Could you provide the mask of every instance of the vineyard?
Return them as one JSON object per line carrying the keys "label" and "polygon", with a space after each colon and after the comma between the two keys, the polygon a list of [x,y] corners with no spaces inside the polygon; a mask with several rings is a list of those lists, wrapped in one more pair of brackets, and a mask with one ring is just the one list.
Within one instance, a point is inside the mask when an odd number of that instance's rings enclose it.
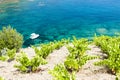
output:
{"label": "vineyard", "polygon": [[63,39],[59,41],[55,41],[45,44],[39,44],[41,45],[37,47],[33,46],[30,47],[25,49],[22,49],[17,53],[16,54],[14,49],[12,50],[6,49],[2,50],[0,58],[0,80],[47,80],[94,80],[119,80],[120,78],[120,37],[118,36],[111,37],[109,36],[95,36],[92,42],[87,39],[76,39],[76,37],[73,37],[73,40],[65,39]]}

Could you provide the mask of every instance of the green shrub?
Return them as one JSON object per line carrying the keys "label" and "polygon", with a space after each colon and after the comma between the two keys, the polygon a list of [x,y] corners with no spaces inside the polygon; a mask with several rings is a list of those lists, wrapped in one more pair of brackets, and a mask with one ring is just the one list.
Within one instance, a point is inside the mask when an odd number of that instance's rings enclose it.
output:
{"label": "green shrub", "polygon": [[10,49],[12,50],[5,48],[1,50],[1,53],[0,60],[5,61],[6,60],[10,61],[14,60],[16,53],[16,49]]}
{"label": "green shrub", "polygon": [[4,78],[0,76],[0,80],[6,80]]}
{"label": "green shrub", "polygon": [[75,38],[77,37],[73,37],[72,45],[67,45],[67,47],[70,53],[67,57],[67,58],[64,63],[65,64],[59,64],[55,66],[53,70],[50,71],[50,75],[51,73],[53,77],[54,76],[53,80],[75,80],[75,75],[76,71],[77,71],[89,60],[94,59],[99,57],[95,56],[90,56],[86,54],[85,53],[87,49],[88,51],[88,45],[89,43],[87,39],[81,39],[79,40]]}
{"label": "green shrub", "polygon": [[1,31],[0,32],[0,51],[5,48],[12,49],[14,49],[14,47],[17,51],[20,47],[21,49],[21,47],[23,43],[23,36],[10,26],[6,26],[8,27],[3,27]]}
{"label": "green shrub", "polygon": [[61,39],[63,40],[51,42],[46,44],[41,44],[40,47],[41,48],[39,48],[32,46],[32,47],[35,51],[35,53],[41,57],[45,58],[52,52],[56,49],[58,49],[65,45],[66,44],[70,43],[69,42],[69,38],[68,40],[64,39]]}
{"label": "green shrub", "polygon": [[32,47],[35,51],[36,55],[40,56],[41,57],[46,58],[49,54],[49,52],[50,54],[53,50],[52,44],[54,43],[50,43],[48,44],[41,44],[40,46],[41,48],[40,49],[36,47],[32,46]]}
{"label": "green shrub", "polygon": [[0,60],[2,61],[6,61],[8,57],[6,56],[0,56]]}
{"label": "green shrub", "polygon": [[64,64],[68,70],[74,71],[78,71],[88,60],[93,59],[98,57],[95,56],[90,56],[86,54],[85,53],[87,49],[88,51],[88,40],[86,39],[79,39],[79,40],[74,37],[73,36],[73,41],[72,42],[73,46],[69,46],[67,47],[70,53],[64,63]]}
{"label": "green shrub", "polygon": [[107,47],[106,45],[110,43],[108,42],[113,38],[109,36],[105,36],[104,35],[97,37],[96,35],[94,38],[94,42],[97,46],[101,47],[101,50],[105,53],[109,53],[106,51]]}
{"label": "green shrub", "polygon": [[14,59],[16,54],[16,49],[11,49],[13,50],[8,49],[7,52],[7,56],[10,58],[7,60],[11,60],[10,61]]}
{"label": "green shrub", "polygon": [[23,53],[22,51],[20,56],[18,56],[17,61],[19,62],[18,66],[17,64],[13,66],[17,68],[22,72],[33,72],[37,70],[40,64],[41,65],[46,64],[46,62],[43,58],[36,55],[36,56],[31,59],[30,60],[24,52]]}
{"label": "green shrub", "polygon": [[54,76],[53,80],[75,80],[75,73],[74,72],[72,73],[68,72],[66,68],[63,64],[58,64],[60,65],[56,65],[53,70],[52,69],[49,73],[53,75],[51,76]]}
{"label": "green shrub", "polygon": [[112,37],[105,36],[101,36],[99,37],[95,37],[94,42],[97,44],[95,45],[99,45],[103,52],[105,52],[107,55],[106,59],[100,61],[95,63],[95,65],[99,65],[102,66],[102,65],[106,66],[110,69],[112,69],[110,70],[114,73],[112,74],[116,74],[119,78],[120,80],[120,37],[118,36],[117,38],[116,36]]}

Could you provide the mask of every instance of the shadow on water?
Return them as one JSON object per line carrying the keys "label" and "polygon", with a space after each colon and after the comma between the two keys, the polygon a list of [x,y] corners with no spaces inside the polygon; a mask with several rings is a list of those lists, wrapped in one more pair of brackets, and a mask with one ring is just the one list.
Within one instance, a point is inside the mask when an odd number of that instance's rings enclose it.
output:
{"label": "shadow on water", "polygon": [[22,47],[27,47],[31,45],[34,45],[35,44],[33,39],[28,38],[30,39],[25,40],[23,44],[24,46]]}
{"label": "shadow on water", "polygon": [[38,38],[32,39],[29,38],[25,40],[23,44],[23,48],[29,47],[29,46],[43,43],[48,43],[50,41],[54,41],[54,39],[51,39],[44,35],[40,35]]}

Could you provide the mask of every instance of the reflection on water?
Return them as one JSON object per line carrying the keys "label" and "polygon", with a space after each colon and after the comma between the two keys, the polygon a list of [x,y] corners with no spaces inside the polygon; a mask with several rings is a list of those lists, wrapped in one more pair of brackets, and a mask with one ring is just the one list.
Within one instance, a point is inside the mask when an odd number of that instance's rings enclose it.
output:
{"label": "reflection on water", "polygon": [[[115,32],[119,32],[120,30],[120,0],[3,0],[2,4],[1,2],[0,5],[0,28],[3,26],[10,25],[14,27],[21,33],[24,35],[24,39],[25,41],[24,46],[27,46],[33,44],[42,43],[51,41],[56,40],[58,40],[62,38],[66,38],[70,37],[70,38],[74,35],[78,38],[80,38],[85,37],[91,39],[94,35],[95,32],[98,35],[102,34],[111,35],[111,36],[114,35]],[[31,33],[36,33],[40,34],[40,37],[34,40],[30,40],[29,38]]]}

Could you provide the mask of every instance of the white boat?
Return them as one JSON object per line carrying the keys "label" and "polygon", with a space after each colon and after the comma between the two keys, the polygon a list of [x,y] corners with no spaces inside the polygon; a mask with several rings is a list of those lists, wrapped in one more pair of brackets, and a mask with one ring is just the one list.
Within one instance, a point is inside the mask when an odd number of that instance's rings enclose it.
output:
{"label": "white boat", "polygon": [[30,39],[35,39],[39,37],[39,34],[33,33],[32,33],[30,37]]}

